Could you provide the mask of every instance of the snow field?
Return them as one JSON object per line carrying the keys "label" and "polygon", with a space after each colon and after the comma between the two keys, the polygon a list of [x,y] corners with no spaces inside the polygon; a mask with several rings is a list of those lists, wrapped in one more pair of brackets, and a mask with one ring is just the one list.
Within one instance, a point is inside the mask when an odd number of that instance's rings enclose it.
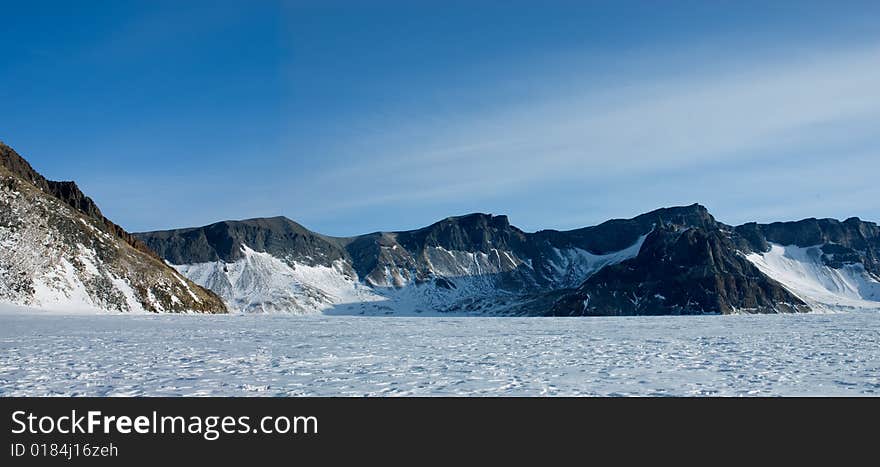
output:
{"label": "snow field", "polygon": [[86,316],[6,308],[0,314],[0,396],[499,396],[714,395],[733,396],[880,395],[880,313],[862,312],[828,314],[605,318],[438,318],[293,316],[272,314],[219,316],[106,314]]}

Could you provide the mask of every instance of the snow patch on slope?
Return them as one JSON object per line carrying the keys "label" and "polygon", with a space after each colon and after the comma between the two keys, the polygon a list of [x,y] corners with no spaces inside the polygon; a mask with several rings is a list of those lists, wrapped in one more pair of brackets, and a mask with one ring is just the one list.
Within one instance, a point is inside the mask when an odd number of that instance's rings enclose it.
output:
{"label": "snow patch on slope", "polygon": [[[82,266],[80,270],[65,258],[59,258],[56,265],[46,270],[44,274],[34,276],[33,293],[29,305],[50,311],[81,312],[120,311],[147,312],[138,301],[130,284],[124,279],[115,276],[108,271],[92,250],[79,245],[79,254],[76,259]],[[124,305],[116,305],[96,299],[85,282],[89,281],[107,280],[115,289],[106,293],[120,296],[124,299]],[[115,306],[123,306],[117,310]]]}
{"label": "snow patch on slope", "polygon": [[815,309],[819,311],[830,311],[860,309],[880,309],[880,279],[866,271],[861,263],[848,264],[839,269],[831,268],[823,263],[821,245],[806,248],[771,244],[771,251],[764,253],[752,253],[746,256],[760,271],[780,283]]}
{"label": "snow patch on slope", "polygon": [[132,249],[123,241],[98,228],[94,220],[86,218],[63,202],[16,178],[4,175],[0,166],[0,302],[55,311],[97,312],[106,311],[145,312],[147,308],[157,311],[179,311],[186,306],[180,299],[188,291],[193,303],[201,303],[196,293],[181,276],[168,269],[156,268],[153,259]]}
{"label": "snow patch on slope", "polygon": [[233,310],[241,312],[292,312],[303,313],[320,311],[337,304],[367,301],[380,300],[370,288],[358,283],[357,278],[347,273],[344,262],[336,261],[332,267],[322,266],[311,266],[297,263],[289,264],[267,253],[255,251],[247,246],[242,246],[244,257],[238,261],[227,263],[222,261],[187,265],[172,265],[179,272],[198,284],[212,290],[222,297]]}
{"label": "snow patch on slope", "polygon": [[550,264],[554,270],[554,276],[558,285],[563,288],[570,288],[578,286],[591,276],[606,266],[613,265],[633,258],[637,256],[648,234],[639,237],[633,245],[620,251],[602,255],[597,255],[585,250],[577,248],[559,249],[553,248],[555,257],[550,259]]}
{"label": "snow patch on slope", "polygon": [[92,300],[84,284],[79,278],[73,265],[64,258],[60,258],[57,267],[48,271],[44,275],[36,277],[33,284],[34,291],[32,304],[53,311],[71,310],[94,309],[98,308]]}

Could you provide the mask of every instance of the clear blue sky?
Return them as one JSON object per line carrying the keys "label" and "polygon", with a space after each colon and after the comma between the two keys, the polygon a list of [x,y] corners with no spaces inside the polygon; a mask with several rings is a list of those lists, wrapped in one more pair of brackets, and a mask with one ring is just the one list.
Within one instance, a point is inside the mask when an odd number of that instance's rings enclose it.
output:
{"label": "clear blue sky", "polygon": [[200,225],[221,220],[284,214],[315,230],[336,235],[418,227],[447,216],[477,211],[509,214],[513,223],[527,230],[575,228],[668,205],[701,202],[728,223],[822,217],[880,219],[880,2],[742,1],[465,1],[419,2],[121,1],[107,2],[2,2],[3,26],[0,30],[0,138],[18,150],[50,179],[75,179],[111,218],[132,231]]}

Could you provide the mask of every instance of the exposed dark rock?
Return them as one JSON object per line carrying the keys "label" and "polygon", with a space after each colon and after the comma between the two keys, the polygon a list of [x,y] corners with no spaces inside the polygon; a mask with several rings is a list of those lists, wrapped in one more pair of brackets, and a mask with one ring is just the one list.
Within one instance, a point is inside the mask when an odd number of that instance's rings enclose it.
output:
{"label": "exposed dark rock", "polygon": [[808,311],[807,305],[777,283],[764,275],[738,252],[728,232],[715,228],[685,227],[666,224],[656,228],[645,241],[637,257],[603,269],[591,277],[575,292],[559,300],[549,314],[559,316],[642,315],[726,313],[738,312],[766,313]]}
{"label": "exposed dark rock", "polygon": [[528,241],[525,233],[510,225],[507,216],[494,216],[487,214],[476,213],[464,216],[447,218],[428,227],[412,231],[396,232],[397,243],[411,251],[419,251],[427,247],[439,247],[455,251],[467,251],[488,253],[494,250],[520,251]]}
{"label": "exposed dark rock", "polygon": [[174,264],[187,264],[217,261],[234,262],[242,257],[242,246],[246,245],[256,251],[265,252],[291,262],[295,261],[312,265],[330,265],[333,261],[345,257],[345,252],[338,241],[312,232],[292,220],[282,217],[273,217],[234,221],[220,222],[203,227],[137,234],[145,243],[163,258]]}
{"label": "exposed dark rock", "polygon": [[537,240],[545,240],[557,248],[576,247],[597,254],[604,254],[622,250],[634,244],[639,237],[651,231],[655,225],[671,224],[707,228],[716,228],[718,224],[705,207],[697,203],[689,206],[666,208],[659,209],[630,219],[619,219],[611,220],[595,226],[568,231],[543,230],[531,235]]}

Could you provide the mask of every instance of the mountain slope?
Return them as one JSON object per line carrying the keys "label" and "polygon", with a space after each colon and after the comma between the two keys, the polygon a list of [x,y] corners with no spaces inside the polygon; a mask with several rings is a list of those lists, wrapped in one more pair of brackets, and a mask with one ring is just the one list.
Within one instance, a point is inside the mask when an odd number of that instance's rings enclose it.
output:
{"label": "mountain slope", "polygon": [[170,268],[141,241],[104,217],[93,201],[82,193],[73,182],[54,182],[45,179],[11,148],[0,142],[0,301],[50,309],[171,312],[225,312],[226,307],[215,294],[200,287]]}
{"label": "mountain slope", "polygon": [[803,221],[767,224],[751,223],[733,228],[718,222],[684,226],[674,222],[653,233],[637,257],[606,269],[591,277],[575,291],[557,301],[550,315],[685,314],[748,312],[753,313],[793,312],[833,310],[880,309],[880,278],[877,274],[880,232],[876,224],[853,218],[842,222],[831,219],[807,219]]}
{"label": "mountain slope", "polygon": [[726,232],[717,228],[682,228],[678,226],[663,226],[652,232],[635,258],[604,269],[590,278],[575,292],[557,302],[550,314],[561,316],[606,315],[698,314],[709,313],[725,314],[736,312],[767,313],[809,311],[807,305],[777,282],[769,278],[739,253]]}

